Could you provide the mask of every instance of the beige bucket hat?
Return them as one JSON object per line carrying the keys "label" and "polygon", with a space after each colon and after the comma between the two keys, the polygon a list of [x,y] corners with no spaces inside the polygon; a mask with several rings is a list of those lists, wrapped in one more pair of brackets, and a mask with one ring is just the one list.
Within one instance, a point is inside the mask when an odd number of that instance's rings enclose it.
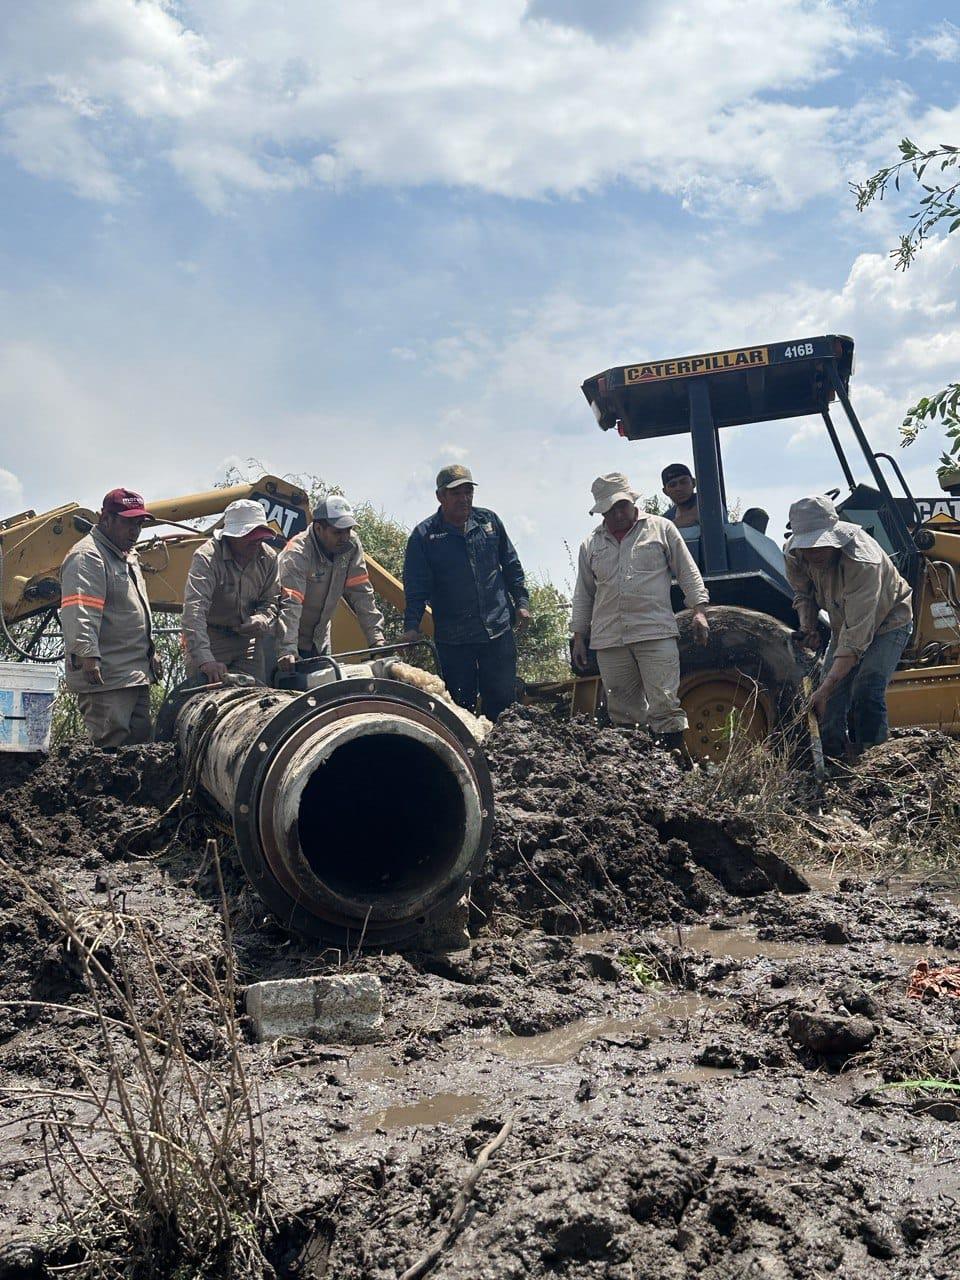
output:
{"label": "beige bucket hat", "polygon": [[790,506],[789,513],[791,535],[784,547],[785,552],[822,547],[831,547],[843,549],[855,538],[858,526],[840,520],[833,502],[824,495],[814,495],[799,499]]}
{"label": "beige bucket hat", "polygon": [[610,473],[596,478],[591,487],[594,504],[589,513],[605,515],[616,502],[625,499],[635,502],[639,495],[632,488],[626,476],[622,473]]}

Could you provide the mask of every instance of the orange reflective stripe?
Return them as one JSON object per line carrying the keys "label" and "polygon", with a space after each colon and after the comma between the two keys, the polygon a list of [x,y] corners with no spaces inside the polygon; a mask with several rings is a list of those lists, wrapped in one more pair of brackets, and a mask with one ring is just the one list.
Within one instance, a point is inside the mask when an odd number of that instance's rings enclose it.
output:
{"label": "orange reflective stripe", "polygon": [[89,595],[79,593],[61,598],[61,608],[82,605],[93,608],[102,610],[105,605],[105,599]]}
{"label": "orange reflective stripe", "polygon": [[302,603],[303,603],[305,599],[304,593],[298,591],[292,588],[287,587],[283,587],[281,592]]}
{"label": "orange reflective stripe", "polygon": [[370,582],[369,574],[365,572],[363,574],[357,575],[351,578],[346,579],[345,586],[346,588],[350,588],[365,584]]}

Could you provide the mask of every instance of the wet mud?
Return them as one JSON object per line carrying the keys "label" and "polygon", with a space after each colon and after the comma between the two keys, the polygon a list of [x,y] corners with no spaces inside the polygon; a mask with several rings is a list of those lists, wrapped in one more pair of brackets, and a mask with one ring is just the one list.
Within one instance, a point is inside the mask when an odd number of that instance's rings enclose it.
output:
{"label": "wet mud", "polygon": [[[667,1278],[955,1277],[960,1271],[955,1213],[960,1178],[960,1092],[916,1086],[918,1081],[960,1082],[960,1001],[907,999],[914,962],[955,963],[960,942],[960,912],[949,890],[885,877],[823,873],[777,886],[776,839],[719,806],[705,812],[680,767],[642,734],[553,720],[543,712],[515,709],[497,727],[488,745],[499,807],[488,872],[473,893],[470,948],[449,954],[322,952],[286,935],[246,887],[219,832],[240,981],[348,968],[380,976],[386,1021],[378,1044],[243,1043],[243,1064],[256,1085],[276,1228],[263,1241],[275,1275],[355,1279],[399,1276],[431,1245],[480,1150],[512,1115],[513,1130],[478,1182],[471,1210],[428,1274],[440,1278],[566,1277]],[[160,746],[103,754],[80,745],[42,760],[0,762],[0,1067],[0,1276],[48,1275],[64,1259],[62,1212],[51,1192],[30,1091],[76,1090],[79,1063],[95,1056],[85,982],[46,903],[94,931],[104,964],[135,964],[136,922],[177,958],[177,974],[223,955],[216,879],[203,851],[209,828],[187,817],[151,835],[151,824],[178,794],[173,750]],[[216,1062],[222,1031],[208,1002],[187,995],[190,1051],[199,1062]],[[882,779],[878,773],[848,810],[867,831]],[[911,749],[943,759],[944,747],[919,736]],[[110,912],[126,921],[125,937],[103,924]],[[879,805],[885,822],[910,808]]]}

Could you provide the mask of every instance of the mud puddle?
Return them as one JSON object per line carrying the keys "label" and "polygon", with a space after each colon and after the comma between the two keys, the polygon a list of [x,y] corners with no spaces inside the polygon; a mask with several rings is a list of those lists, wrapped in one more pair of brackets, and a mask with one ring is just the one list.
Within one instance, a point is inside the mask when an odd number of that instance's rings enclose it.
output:
{"label": "mud puddle", "polygon": [[[738,928],[717,930],[705,925],[682,929],[679,933],[682,946],[697,951],[707,952],[713,957],[749,960],[758,959],[792,959],[818,949],[825,950],[825,946],[818,948],[814,944],[762,939],[749,930]],[[666,943],[677,944],[678,933],[671,935],[658,934]]]}
{"label": "mud puddle", "polygon": [[678,1024],[689,1023],[704,1024],[710,1015],[728,1007],[729,1001],[694,993],[654,1000],[648,1012],[635,1019],[601,1018],[580,1018],[551,1031],[525,1036],[498,1036],[481,1041],[482,1047],[513,1061],[533,1065],[559,1065],[573,1060],[587,1044],[597,1040],[630,1044],[635,1047],[649,1040],[673,1034]]}
{"label": "mud puddle", "polygon": [[[788,960],[801,958],[810,959],[829,956],[841,946],[858,944],[809,940],[799,941],[760,938],[755,932],[745,928],[715,929],[708,925],[684,928],[680,934],[682,947],[705,953],[717,959],[754,960]],[[923,943],[900,943],[885,939],[880,939],[870,945],[875,949],[909,967],[939,949]],[[677,945],[677,935],[659,934],[664,942]],[[949,901],[947,897],[938,894],[938,899]]]}
{"label": "mud puddle", "polygon": [[360,1132],[373,1133],[379,1130],[390,1131],[423,1127],[433,1127],[480,1114],[490,1101],[478,1095],[464,1095],[453,1093],[443,1093],[424,1098],[412,1104],[389,1106],[363,1118],[356,1127]]}
{"label": "mud puddle", "polygon": [[384,1055],[378,1055],[370,1059],[368,1059],[352,1068],[351,1077],[362,1081],[373,1082],[387,1080],[403,1080],[406,1075],[403,1069],[397,1066]]}

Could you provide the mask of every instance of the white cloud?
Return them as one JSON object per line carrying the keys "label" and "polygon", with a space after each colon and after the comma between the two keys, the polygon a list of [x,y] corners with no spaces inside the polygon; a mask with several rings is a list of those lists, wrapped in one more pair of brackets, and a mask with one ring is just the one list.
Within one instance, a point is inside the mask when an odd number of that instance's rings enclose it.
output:
{"label": "white cloud", "polygon": [[24,500],[23,486],[19,478],[12,472],[4,468],[0,468],[0,509],[3,513],[3,518],[8,518],[11,514],[16,514]]}
{"label": "white cloud", "polygon": [[953,61],[960,60],[960,27],[946,19],[935,29],[922,36],[914,36],[907,42],[911,56],[930,55],[938,61]]}
{"label": "white cloud", "polygon": [[[0,19],[0,75],[21,110],[56,103],[88,137],[105,111],[133,130],[148,159],[163,154],[203,201],[221,210],[233,192],[284,192],[309,183],[445,184],[527,199],[587,192],[619,177],[646,189],[680,192],[693,208],[790,208],[837,184],[838,111],[797,105],[793,94],[837,73],[856,52],[880,39],[848,6],[819,0],[755,0],[746,22],[740,0],[679,0],[670,6],[608,4],[606,18],[620,34],[610,42],[569,4],[527,6],[524,0],[423,0],[417,7],[372,0],[318,7],[314,0],[290,0],[276,11],[236,0],[200,0],[183,7],[156,0],[37,0],[29,6],[7,5]],[[20,163],[97,198],[104,176],[83,187],[69,148],[59,164],[48,143],[44,158],[31,160],[28,144],[14,150]]]}
{"label": "white cloud", "polygon": [[212,140],[171,148],[167,154],[168,160],[202,202],[215,212],[227,209],[230,194],[237,189],[249,192],[288,192],[308,185],[309,178],[302,168],[283,158],[268,162],[250,154],[240,146]]}
{"label": "white cloud", "polygon": [[81,197],[113,203],[123,197],[123,184],[113,171],[105,152],[82,129],[78,112],[58,103],[48,102],[23,106],[6,112],[0,120],[0,149],[11,155],[26,172],[43,179],[55,179],[65,184]]}
{"label": "white cloud", "polygon": [[933,333],[923,337],[909,337],[905,339],[902,349],[904,361],[914,368],[926,371],[948,366],[960,371],[960,327]]}

